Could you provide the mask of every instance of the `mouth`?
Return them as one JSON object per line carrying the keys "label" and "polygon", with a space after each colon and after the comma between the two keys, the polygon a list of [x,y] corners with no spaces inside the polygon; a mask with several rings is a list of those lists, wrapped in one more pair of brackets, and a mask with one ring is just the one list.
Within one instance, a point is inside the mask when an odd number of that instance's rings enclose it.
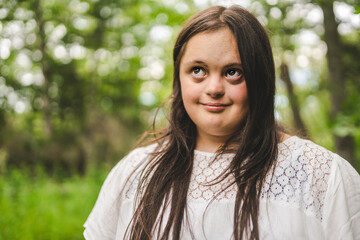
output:
{"label": "mouth", "polygon": [[213,103],[209,102],[211,103],[200,103],[200,105],[204,106],[205,109],[211,112],[222,112],[227,107],[231,105],[232,104],[217,103]]}

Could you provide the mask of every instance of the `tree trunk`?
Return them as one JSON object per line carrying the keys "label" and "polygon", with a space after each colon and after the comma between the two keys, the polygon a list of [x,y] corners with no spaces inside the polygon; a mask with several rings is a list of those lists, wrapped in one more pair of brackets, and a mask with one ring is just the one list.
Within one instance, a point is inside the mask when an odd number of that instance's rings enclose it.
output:
{"label": "tree trunk", "polygon": [[291,108],[293,115],[294,124],[299,133],[304,136],[308,136],[306,128],[301,118],[300,112],[299,109],[299,105],[295,93],[294,95],[293,85],[291,81],[288,66],[286,63],[282,62],[280,69],[281,73],[280,74],[281,79],[283,80],[286,85],[289,100]]}
{"label": "tree trunk", "polygon": [[45,126],[44,133],[45,131],[45,136],[49,138],[52,134],[53,132],[53,128],[51,120],[51,109],[49,93],[49,83],[50,73],[47,65],[46,56],[46,36],[44,30],[44,22],[42,18],[42,11],[40,3],[40,0],[35,0],[35,16],[38,26],[39,37],[40,43],[40,50],[42,54],[42,58],[41,65],[42,71],[44,78],[44,82],[42,87],[43,95],[43,110]]}
{"label": "tree trunk", "polygon": [[[327,62],[329,71],[329,75],[331,100],[331,118],[334,122],[336,120],[336,116],[342,111],[342,105],[345,98],[345,78],[343,60],[343,52],[341,39],[339,34],[337,30],[338,24],[336,21],[335,16],[333,9],[333,0],[326,0],[324,1],[319,1],[321,7],[324,15],[324,27],[325,31],[324,35],[324,39],[327,45]],[[343,137],[338,136],[334,135],[335,147],[336,152],[340,155],[346,159],[354,166],[355,161],[354,150],[354,138],[350,135]]]}

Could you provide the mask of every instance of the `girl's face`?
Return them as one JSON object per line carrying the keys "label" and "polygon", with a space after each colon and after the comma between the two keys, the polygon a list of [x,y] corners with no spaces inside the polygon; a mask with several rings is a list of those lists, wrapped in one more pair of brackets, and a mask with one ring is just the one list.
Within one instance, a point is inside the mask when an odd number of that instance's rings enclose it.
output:
{"label": "girl's face", "polygon": [[202,150],[211,150],[207,147],[200,146],[208,143],[218,141],[218,146],[213,146],[215,150],[229,138],[233,133],[239,129],[241,123],[248,111],[248,101],[247,90],[236,40],[233,34],[229,28],[223,28],[218,30],[210,32],[203,32],[194,36],[188,41],[185,52],[181,60],[179,73],[183,103],[188,114],[197,127],[197,149]]}

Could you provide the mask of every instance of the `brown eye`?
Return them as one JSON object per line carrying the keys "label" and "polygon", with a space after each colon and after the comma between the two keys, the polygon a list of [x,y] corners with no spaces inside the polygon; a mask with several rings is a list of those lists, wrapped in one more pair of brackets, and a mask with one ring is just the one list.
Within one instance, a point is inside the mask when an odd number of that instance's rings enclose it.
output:
{"label": "brown eye", "polygon": [[234,78],[241,76],[241,73],[239,71],[234,69],[230,69],[229,71],[228,69],[227,76],[227,77],[231,77],[233,78],[236,77]]}
{"label": "brown eye", "polygon": [[243,75],[241,71],[236,69],[229,69],[226,73],[225,77],[230,80],[234,81],[239,80],[243,77]]}
{"label": "brown eye", "polygon": [[201,78],[205,76],[206,74],[204,69],[200,67],[194,67],[192,70],[192,75],[196,78]]}

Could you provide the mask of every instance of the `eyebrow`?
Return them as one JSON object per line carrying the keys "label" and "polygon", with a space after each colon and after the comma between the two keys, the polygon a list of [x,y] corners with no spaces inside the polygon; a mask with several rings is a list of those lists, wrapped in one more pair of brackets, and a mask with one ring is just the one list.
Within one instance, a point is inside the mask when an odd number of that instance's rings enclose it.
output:
{"label": "eyebrow", "polygon": [[242,64],[240,63],[235,63],[237,62],[233,63],[232,63],[225,65],[226,68],[235,67],[241,67],[242,69]]}
{"label": "eyebrow", "polygon": [[[194,60],[192,61],[191,61],[184,63],[184,65],[189,66],[189,65],[198,64],[202,65],[206,67],[208,67],[208,65],[204,62],[200,60]],[[226,68],[235,67],[241,67],[242,69],[242,64],[237,62],[233,62],[233,63],[226,64],[224,67]]]}
{"label": "eyebrow", "polygon": [[193,60],[191,61],[186,62],[183,64],[187,66],[197,64],[203,65],[207,67],[209,66],[204,62],[200,60]]}

